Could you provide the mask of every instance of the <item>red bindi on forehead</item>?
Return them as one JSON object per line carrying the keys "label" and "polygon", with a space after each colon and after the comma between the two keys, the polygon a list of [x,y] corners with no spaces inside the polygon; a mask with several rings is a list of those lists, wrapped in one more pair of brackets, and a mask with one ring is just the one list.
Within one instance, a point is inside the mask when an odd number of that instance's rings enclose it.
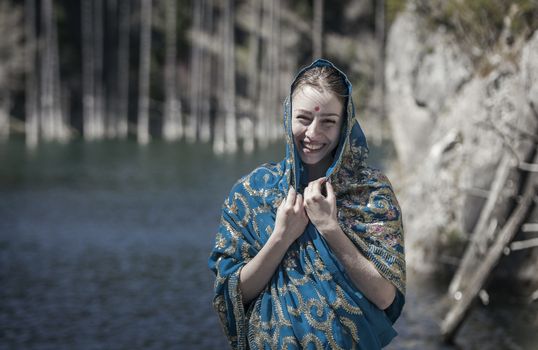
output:
{"label": "red bindi on forehead", "polygon": [[316,112],[320,110],[320,107],[319,106],[315,106],[314,110],[316,111]]}

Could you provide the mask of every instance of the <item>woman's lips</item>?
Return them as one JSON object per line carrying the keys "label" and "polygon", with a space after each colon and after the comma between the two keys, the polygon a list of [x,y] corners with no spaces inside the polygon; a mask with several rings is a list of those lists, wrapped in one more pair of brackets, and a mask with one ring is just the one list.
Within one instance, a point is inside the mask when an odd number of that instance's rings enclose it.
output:
{"label": "woman's lips", "polygon": [[323,143],[307,143],[303,141],[301,141],[301,144],[304,152],[307,153],[314,153],[319,151],[326,145]]}

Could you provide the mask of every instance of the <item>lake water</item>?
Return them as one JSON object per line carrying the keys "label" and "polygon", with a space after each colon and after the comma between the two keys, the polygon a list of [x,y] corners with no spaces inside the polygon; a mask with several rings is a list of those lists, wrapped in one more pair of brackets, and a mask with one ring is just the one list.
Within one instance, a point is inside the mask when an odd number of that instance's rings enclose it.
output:
{"label": "lake water", "polygon": [[[207,145],[169,144],[157,141],[143,148],[130,141],[77,142],[43,145],[34,152],[27,151],[21,139],[0,144],[0,349],[226,349],[227,344],[211,306],[213,275],[207,268],[207,260],[218,224],[220,207],[233,182],[262,162],[281,160],[284,147],[274,146],[250,155],[243,154],[215,156]],[[538,349],[537,306],[510,299],[504,294],[492,295],[492,306],[475,308],[459,334],[456,347],[438,343],[438,324],[446,307],[442,297],[446,289],[446,282],[410,273],[406,308],[396,327],[400,335],[388,348],[393,349]],[[379,167],[388,153],[373,149],[371,158]]]}

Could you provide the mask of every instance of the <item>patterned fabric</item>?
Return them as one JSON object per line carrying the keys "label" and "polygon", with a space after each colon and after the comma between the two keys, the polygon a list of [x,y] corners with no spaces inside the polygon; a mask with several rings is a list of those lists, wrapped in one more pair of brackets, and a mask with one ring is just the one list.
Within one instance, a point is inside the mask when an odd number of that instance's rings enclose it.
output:
{"label": "patterned fabric", "polygon": [[[306,176],[292,138],[291,127],[291,104],[289,96],[284,104],[284,123],[287,146],[285,159],[275,164],[264,164],[239,180],[233,187],[223,206],[221,222],[209,260],[209,267],[216,273],[214,305],[226,334],[233,349],[379,349],[389,343],[396,333],[392,325],[399,316],[404,303],[405,287],[405,266],[401,212],[389,181],[381,172],[366,165],[368,148],[364,134],[355,118],[353,100],[348,96],[344,123],[333,163],[327,172],[337,197],[338,217],[341,228],[363,255],[373,263],[381,275],[393,283],[397,290],[396,297],[389,309],[381,310],[366,298],[355,286],[325,240],[310,222],[305,231],[289,248],[278,268],[261,294],[247,305],[243,304],[239,283],[241,268],[251,260],[268,240],[274,226],[277,208],[286,195],[291,184],[301,192],[306,185]],[[315,66],[334,65],[325,60],[317,60],[298,74]],[[343,74],[351,97],[351,84]]]}

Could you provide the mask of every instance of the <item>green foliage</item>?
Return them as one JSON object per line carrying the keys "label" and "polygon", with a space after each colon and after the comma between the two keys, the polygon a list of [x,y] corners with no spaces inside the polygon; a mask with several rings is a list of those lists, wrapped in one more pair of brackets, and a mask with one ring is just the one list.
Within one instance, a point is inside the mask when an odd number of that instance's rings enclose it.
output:
{"label": "green foliage", "polygon": [[386,0],[386,21],[389,26],[392,24],[398,14],[398,13],[402,12],[405,8],[407,3],[407,0]]}
{"label": "green foliage", "polygon": [[511,45],[516,39],[526,37],[538,28],[538,2],[534,0],[514,0],[502,1],[480,0],[415,0],[417,10],[434,26],[443,26],[453,33],[460,42],[475,56],[480,56],[495,47],[499,42],[501,38],[507,41],[501,44]]}

